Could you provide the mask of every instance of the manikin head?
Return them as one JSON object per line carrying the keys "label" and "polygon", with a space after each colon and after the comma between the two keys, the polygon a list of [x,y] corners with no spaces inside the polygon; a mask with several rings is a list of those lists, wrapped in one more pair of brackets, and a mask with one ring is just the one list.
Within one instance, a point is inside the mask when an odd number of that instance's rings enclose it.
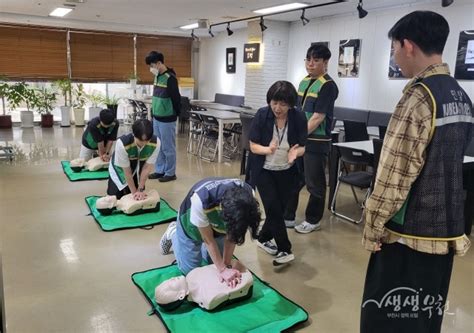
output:
{"label": "manikin head", "polygon": [[165,310],[168,311],[172,310],[180,306],[184,301],[189,292],[188,289],[186,279],[183,275],[178,277],[174,277],[163,282],[155,289],[155,299],[158,305]]}

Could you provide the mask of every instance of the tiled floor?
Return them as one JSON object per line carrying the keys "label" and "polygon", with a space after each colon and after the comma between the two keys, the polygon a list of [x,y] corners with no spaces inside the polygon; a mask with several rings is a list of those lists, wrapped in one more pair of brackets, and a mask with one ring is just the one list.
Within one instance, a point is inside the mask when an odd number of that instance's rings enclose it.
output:
{"label": "tiled floor", "polygon": [[[3,282],[8,332],[165,332],[157,316],[146,316],[149,306],[129,278],[132,273],[172,263],[174,256],[160,256],[157,242],[167,226],[158,226],[151,230],[136,229],[112,232],[101,231],[89,214],[83,198],[91,194],[105,195],[106,181],[98,181],[70,183],[61,170],[59,161],[74,158],[78,155],[82,128],[66,128],[42,129],[36,127],[29,130],[15,128],[11,131],[0,130],[0,146],[7,141],[14,146],[18,157],[13,164],[0,163],[0,246],[3,262]],[[361,295],[369,253],[360,246],[362,227],[350,224],[333,217],[326,211],[321,231],[302,236],[290,230],[296,260],[288,267],[276,269],[271,265],[271,258],[250,241],[237,248],[236,255],[252,270],[286,296],[304,307],[310,315],[309,322],[294,329],[300,332],[358,332]],[[149,181],[147,186],[154,188],[176,209],[192,184],[205,176],[239,176],[239,161],[221,164],[204,162],[186,153],[186,139],[181,135],[178,140],[178,156],[177,181],[162,184],[156,181]],[[444,332],[473,332],[474,312],[474,255],[472,249],[465,257],[456,258],[449,296],[450,305],[444,321]],[[298,214],[300,220],[303,216],[307,194],[303,190]],[[350,196],[345,200],[339,200],[340,204],[347,201],[347,210],[354,212]]]}

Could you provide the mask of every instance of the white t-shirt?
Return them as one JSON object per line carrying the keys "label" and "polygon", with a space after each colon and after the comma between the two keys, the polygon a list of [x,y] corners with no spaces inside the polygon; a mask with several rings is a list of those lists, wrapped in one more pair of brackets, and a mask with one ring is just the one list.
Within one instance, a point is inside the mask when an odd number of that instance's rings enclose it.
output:
{"label": "white t-shirt", "polygon": [[290,148],[287,135],[288,131],[287,125],[281,129],[277,129],[276,124],[273,129],[273,137],[272,141],[277,142],[277,148],[274,153],[266,156],[263,168],[267,170],[277,171],[289,169],[293,164],[288,163],[288,153]]}
{"label": "white t-shirt", "polygon": [[[130,167],[130,162],[129,158],[122,141],[121,140],[117,140],[115,148],[115,158],[114,163],[115,165],[123,168]],[[146,163],[149,164],[155,164],[158,154],[160,147],[160,142],[157,138],[157,143],[156,148],[150,157],[147,159]],[[139,154],[143,148],[141,148],[137,146],[138,150]],[[132,170],[134,174],[136,170]]]}

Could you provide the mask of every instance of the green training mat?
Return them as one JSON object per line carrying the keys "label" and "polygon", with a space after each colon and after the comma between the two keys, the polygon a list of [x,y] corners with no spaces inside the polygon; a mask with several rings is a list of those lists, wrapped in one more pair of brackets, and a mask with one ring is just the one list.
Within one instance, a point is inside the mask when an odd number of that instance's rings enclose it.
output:
{"label": "green training mat", "polygon": [[91,214],[103,231],[110,231],[146,227],[169,222],[177,219],[177,212],[172,208],[169,205],[165,200],[161,198],[160,203],[160,212],[151,212],[134,215],[128,215],[116,210],[110,215],[101,215],[96,208],[96,201],[102,196],[87,196],[85,200],[90,210]]}
{"label": "green training mat", "polygon": [[132,280],[144,295],[153,308],[150,314],[156,313],[162,321],[168,332],[207,332],[246,332],[261,333],[266,332],[271,333],[283,331],[299,323],[305,322],[308,318],[307,312],[302,308],[282,295],[254,274],[253,294],[251,298],[219,308],[211,312],[205,311],[195,304],[187,301],[173,311],[167,312],[158,307],[154,299],[155,288],[162,282],[170,278],[182,275],[175,263],[171,265],[132,274]]}
{"label": "green training mat", "polygon": [[107,169],[103,170],[95,171],[89,171],[85,169],[79,172],[74,172],[70,167],[70,162],[68,161],[61,161],[61,164],[64,172],[70,181],[76,181],[97,180],[101,180],[108,179],[109,177],[109,173]]}

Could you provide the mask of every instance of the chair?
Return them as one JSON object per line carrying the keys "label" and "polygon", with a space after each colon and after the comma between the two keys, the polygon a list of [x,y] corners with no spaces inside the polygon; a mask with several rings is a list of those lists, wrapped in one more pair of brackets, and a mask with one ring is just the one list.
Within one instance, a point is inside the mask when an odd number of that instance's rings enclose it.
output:
{"label": "chair", "polygon": [[381,152],[383,144],[383,139],[374,139],[372,140],[373,144],[373,148],[374,152],[373,159],[373,173],[372,188],[375,183],[378,166],[381,154]]}
{"label": "chair", "polygon": [[194,155],[198,155],[202,137],[203,128],[202,124],[202,120],[199,114],[194,113],[190,113],[189,122],[189,134],[187,148],[187,152]]}
{"label": "chair", "polygon": [[[204,160],[209,161],[213,161],[215,160],[218,148],[218,120],[214,116],[206,115],[200,115],[202,120],[202,138],[200,143],[199,152],[199,157]],[[204,152],[204,148],[206,148],[207,155]]]}
{"label": "chair", "polygon": [[369,140],[369,136],[367,131],[367,127],[366,123],[357,121],[345,120],[342,122],[344,123],[345,141],[346,142],[360,141],[364,141]]}
{"label": "chair", "polygon": [[180,129],[180,133],[185,133],[186,126],[189,122],[190,116],[190,112],[191,108],[189,98],[184,96],[181,96],[181,103],[179,119]]}
{"label": "chair", "polygon": [[379,139],[383,140],[385,136],[387,130],[387,126],[379,126],[381,125],[378,126],[379,132]]}
{"label": "chair", "polygon": [[[337,146],[341,158],[339,161],[339,170],[337,182],[331,204],[331,212],[337,216],[357,224],[363,221],[363,209],[366,200],[370,194],[370,190],[372,182],[373,173],[368,171],[362,171],[348,172],[344,166],[343,160],[351,164],[363,166],[367,166],[370,159],[370,154],[362,150],[357,150],[350,148]],[[337,194],[341,184],[345,184],[351,186],[351,189],[356,202],[362,209],[362,213],[359,219],[355,219],[337,212],[336,207],[336,202]],[[360,204],[356,193],[354,187],[359,188],[363,190],[367,190],[361,203]],[[343,174],[345,170],[347,174]]]}
{"label": "chair", "polygon": [[242,133],[240,142],[242,151],[242,157],[241,161],[240,174],[243,175],[246,173],[246,164],[248,157],[248,153],[250,150],[250,142],[249,138],[251,125],[254,115],[252,115],[244,113],[240,113],[240,117],[242,128]]}

